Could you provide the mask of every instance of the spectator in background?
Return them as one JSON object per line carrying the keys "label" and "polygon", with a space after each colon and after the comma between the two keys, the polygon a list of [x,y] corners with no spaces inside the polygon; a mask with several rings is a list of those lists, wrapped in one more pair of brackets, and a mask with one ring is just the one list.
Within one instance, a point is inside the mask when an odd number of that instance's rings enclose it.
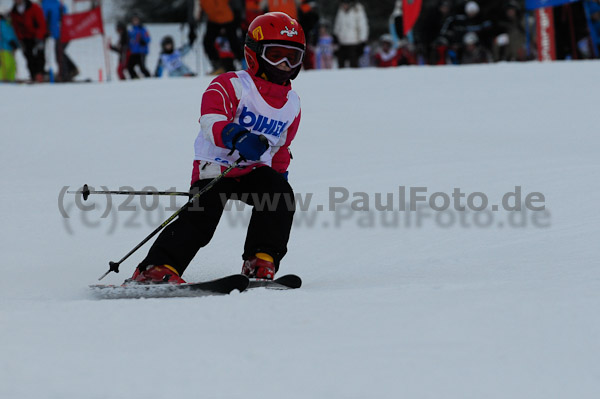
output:
{"label": "spectator in background", "polygon": [[14,52],[19,46],[18,40],[14,31],[8,20],[5,18],[4,14],[0,14],[0,82],[13,82],[16,78],[16,64],[14,56]]}
{"label": "spectator in background", "polygon": [[215,46],[215,41],[224,29],[225,35],[237,60],[241,63],[243,56],[243,48],[237,33],[238,26],[234,23],[234,14],[229,4],[229,0],[201,0],[202,11],[207,15],[207,28],[203,43],[205,51],[213,67],[213,74],[219,74],[227,71],[221,60],[218,51]]}
{"label": "spectator in background", "polygon": [[487,63],[491,61],[491,58],[488,51],[479,42],[479,38],[475,32],[469,32],[465,34],[463,41],[464,47],[462,53],[461,60],[460,64],[470,64]]}
{"label": "spectator in background", "polygon": [[248,27],[255,18],[263,14],[263,11],[261,5],[262,0],[246,0],[246,17],[245,22],[242,27],[242,32],[247,32]]}
{"label": "spectator in background", "polygon": [[44,82],[44,69],[45,63],[44,44],[44,40],[47,30],[43,11],[40,6],[28,0],[14,0],[14,5],[11,12],[11,20],[15,33],[21,44],[24,55],[27,61],[27,65],[30,75],[32,81],[40,82]]}
{"label": "spectator in background", "polygon": [[172,36],[165,36],[161,42],[161,55],[160,53],[155,73],[155,77],[161,77],[164,70],[166,70],[170,77],[190,77],[196,75],[185,64],[183,61],[183,57],[192,49],[193,42],[186,44],[178,49],[175,48],[174,41]]}
{"label": "spectator in background", "polygon": [[335,19],[334,28],[334,36],[337,40],[339,47],[337,54],[339,68],[345,68],[348,63],[351,68],[359,67],[359,57],[363,54],[366,43],[368,39],[369,29],[366,13],[363,6],[355,0],[342,0]]}
{"label": "spectator in background", "polygon": [[219,55],[222,67],[227,71],[235,71],[235,55],[232,50],[229,42],[226,36],[226,32],[222,29],[219,36],[215,39],[215,47]]}
{"label": "spectator in background", "polygon": [[303,64],[304,70],[315,69],[315,48],[317,44],[318,37],[319,21],[318,5],[317,5],[316,1],[308,0],[303,0],[299,10],[298,21],[302,27],[305,33],[307,45]]}
{"label": "spectator in background", "polygon": [[55,53],[56,61],[58,65],[58,80],[64,82],[70,81],[79,74],[78,69],[73,61],[65,52],[68,42],[62,43],[60,39],[61,33],[61,24],[62,16],[67,13],[67,9],[61,1],[57,0],[42,0],[42,7],[46,19],[49,35],[54,39]]}
{"label": "spectator in background", "polygon": [[234,15],[234,23],[237,29],[242,29],[242,25],[244,24],[246,11],[246,4],[245,0],[229,0],[229,4],[232,11]]}
{"label": "spectator in background", "polygon": [[268,12],[284,12],[292,18],[296,20],[298,19],[298,0],[262,0],[261,4],[263,11]]}
{"label": "spectator in background", "polygon": [[520,7],[518,3],[514,1],[509,1],[505,8],[505,18],[498,22],[498,28],[501,34],[496,37],[493,48],[495,61],[522,61],[526,60],[526,34]]}
{"label": "spectator in background", "polygon": [[391,34],[385,34],[380,37],[379,42],[379,48],[375,54],[374,58],[376,67],[393,67],[398,66],[398,52],[396,48],[394,48],[393,42],[393,38]]}
{"label": "spectator in background", "polygon": [[404,65],[416,65],[416,60],[415,55],[409,50],[408,41],[405,39],[401,39],[397,48],[394,47],[393,38],[392,34],[385,34],[380,37],[379,44],[379,48],[374,57],[375,65],[377,67],[394,67]]}
{"label": "spectator in background", "polygon": [[413,45],[409,43],[408,39],[404,38],[399,41],[397,50],[398,54],[398,66],[409,65],[417,65],[417,60]]}
{"label": "spectator in background", "polygon": [[126,78],[124,71],[128,68],[129,50],[129,37],[126,24],[123,22],[117,22],[116,27],[116,31],[119,36],[119,41],[115,44],[110,44],[109,49],[119,54],[119,59],[117,67],[117,74],[120,80],[125,80]]}
{"label": "spectator in background", "polygon": [[433,9],[423,11],[421,16],[417,22],[414,32],[416,41],[420,46],[419,51],[424,57],[428,65],[435,65],[439,64],[441,58],[445,58],[445,56],[440,56],[440,53],[445,53],[445,47],[439,48],[443,42],[439,40],[441,30],[445,22],[450,15],[451,7],[450,1],[445,0],[441,2]]}
{"label": "spectator in background", "polygon": [[493,33],[493,23],[489,20],[482,18],[480,12],[480,8],[477,2],[473,1],[468,1],[465,5],[463,14],[448,17],[443,26],[440,34],[447,39],[450,45],[451,49],[459,54],[457,58],[460,58],[460,52],[465,34],[469,32],[473,32],[477,34],[480,44],[490,51],[492,47]]}
{"label": "spectator in background", "polygon": [[140,19],[137,15],[132,18],[132,27],[129,33],[129,47],[130,53],[127,68],[131,78],[135,79],[139,78],[134,67],[139,66],[140,70],[145,77],[150,77],[151,75],[146,66],[146,57],[148,53],[148,45],[150,42],[150,36],[146,28],[142,24]]}
{"label": "spectator in background", "polygon": [[333,68],[334,49],[334,45],[335,47],[333,36],[329,32],[326,25],[322,24],[319,28],[319,37],[317,43],[315,54],[315,61],[317,69],[329,69]]}

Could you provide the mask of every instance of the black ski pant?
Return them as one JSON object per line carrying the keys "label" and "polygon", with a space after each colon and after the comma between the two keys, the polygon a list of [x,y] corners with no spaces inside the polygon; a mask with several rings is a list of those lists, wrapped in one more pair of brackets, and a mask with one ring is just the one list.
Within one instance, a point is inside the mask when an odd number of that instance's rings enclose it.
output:
{"label": "black ski pant", "polygon": [[[164,229],[151,247],[147,256],[138,267],[144,271],[148,266],[167,264],[174,267],[181,276],[200,248],[206,246],[212,238],[223,213],[226,202],[230,199],[238,199],[253,207],[242,258],[247,259],[261,251],[273,256],[277,270],[280,261],[285,255],[292,225],[295,206],[293,190],[285,178],[271,168],[266,166],[257,168],[248,174],[238,178],[223,178],[212,188],[201,196],[173,222]],[[211,181],[211,178],[198,181],[192,185],[190,192],[194,194]]]}
{"label": "black ski pant", "polygon": [[127,67],[130,75],[131,79],[138,79],[139,77],[135,70],[135,67],[138,66],[145,77],[150,77],[151,75],[147,69],[145,63],[146,55],[137,53],[135,54],[130,54]]}
{"label": "black ski pant", "polygon": [[37,40],[29,39],[22,39],[22,47],[24,56],[26,59],[28,68],[30,75],[32,81],[35,81],[38,75],[44,75],[45,59],[45,54],[44,47],[39,46]]}
{"label": "black ski pant", "polygon": [[339,49],[337,53],[338,63],[338,68],[345,68],[347,61],[351,68],[358,68],[359,66],[360,53],[361,45],[340,45]]}

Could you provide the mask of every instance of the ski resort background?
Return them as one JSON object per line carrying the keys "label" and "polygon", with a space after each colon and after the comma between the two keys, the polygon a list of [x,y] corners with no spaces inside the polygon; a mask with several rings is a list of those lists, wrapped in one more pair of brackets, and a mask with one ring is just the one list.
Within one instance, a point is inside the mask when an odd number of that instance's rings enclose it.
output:
{"label": "ski resort background", "polygon": [[[143,2],[130,1],[66,0],[61,2],[69,10],[61,18],[60,28],[51,28],[50,17],[47,12],[48,34],[45,43],[45,81],[107,81],[132,77],[123,64],[131,50],[118,45],[120,39],[117,26],[129,26],[129,44],[132,45],[131,17],[140,17],[150,35],[143,58],[154,75],[175,76],[179,74],[162,73],[166,61],[185,67],[186,76],[213,74],[245,67],[241,49],[245,30],[252,19],[266,11],[286,11],[299,20],[307,33],[309,44],[304,65],[304,69],[341,68],[340,57],[347,58],[348,52],[357,52],[357,60],[349,66],[370,67],[392,67],[406,65],[442,65],[510,61],[591,59],[599,57],[600,5],[599,0],[511,0],[487,2],[435,0],[427,1],[388,0],[379,2],[346,0],[331,2],[302,0],[282,2],[224,0],[221,6],[230,9],[232,22],[215,23],[209,8],[203,9],[201,0],[162,3],[163,8],[180,9],[186,7],[176,23],[153,23],[162,19],[153,12],[153,1]],[[13,75],[19,81],[30,81],[22,45],[11,38],[10,13],[15,0],[0,0],[0,13],[4,15],[0,37],[2,81],[11,81]],[[176,54],[165,60],[161,44],[168,37],[173,39]],[[65,50],[68,43],[70,53],[78,55],[69,73],[58,74],[66,60],[71,61]],[[365,18],[364,26],[356,28],[345,25],[345,14]],[[364,33],[346,43],[344,29],[364,29]],[[227,26],[233,26],[236,38],[231,40]],[[14,64],[16,73],[5,72]]]}

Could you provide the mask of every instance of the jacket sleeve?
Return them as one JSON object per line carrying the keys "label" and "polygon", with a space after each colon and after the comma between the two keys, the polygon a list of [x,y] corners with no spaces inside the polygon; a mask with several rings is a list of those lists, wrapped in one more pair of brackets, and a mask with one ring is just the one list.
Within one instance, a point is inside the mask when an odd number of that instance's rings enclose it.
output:
{"label": "jacket sleeve", "polygon": [[367,42],[369,34],[369,28],[367,16],[365,10],[361,4],[358,4],[358,35],[359,43]]}
{"label": "jacket sleeve", "polygon": [[221,134],[224,127],[229,123],[233,122],[240,99],[241,88],[239,80],[235,73],[231,72],[222,74],[215,78],[207,88],[203,95],[201,105],[201,116],[199,121],[205,138],[214,144],[219,147],[226,148],[222,140]]}
{"label": "jacket sleeve", "polygon": [[35,32],[35,38],[41,40],[46,36],[47,30],[46,20],[42,8],[35,4],[32,7],[32,16],[33,28]]}
{"label": "jacket sleeve", "polygon": [[273,157],[272,162],[272,167],[276,172],[281,173],[285,173],[289,166],[291,159],[291,154],[289,148],[290,145],[297,133],[300,122],[301,116],[301,111],[296,117],[288,129],[288,131],[285,144],[281,147]]}
{"label": "jacket sleeve", "polygon": [[192,49],[191,44],[188,43],[188,44],[183,45],[179,50],[181,57],[185,57]]}

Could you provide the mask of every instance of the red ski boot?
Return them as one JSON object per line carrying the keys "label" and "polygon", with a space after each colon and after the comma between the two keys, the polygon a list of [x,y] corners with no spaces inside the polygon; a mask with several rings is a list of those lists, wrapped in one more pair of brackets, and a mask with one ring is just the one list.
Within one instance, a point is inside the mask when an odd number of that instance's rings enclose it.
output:
{"label": "red ski boot", "polygon": [[242,273],[250,278],[255,278],[262,279],[273,280],[275,273],[275,266],[273,262],[273,258],[269,255],[265,253],[257,253],[256,255],[244,261],[242,269]]}
{"label": "red ski boot", "polygon": [[126,283],[133,282],[147,284],[165,283],[174,284],[181,284],[186,283],[179,275],[175,268],[169,265],[161,265],[157,266],[149,266],[145,271],[141,271],[137,267],[131,279],[127,280]]}

